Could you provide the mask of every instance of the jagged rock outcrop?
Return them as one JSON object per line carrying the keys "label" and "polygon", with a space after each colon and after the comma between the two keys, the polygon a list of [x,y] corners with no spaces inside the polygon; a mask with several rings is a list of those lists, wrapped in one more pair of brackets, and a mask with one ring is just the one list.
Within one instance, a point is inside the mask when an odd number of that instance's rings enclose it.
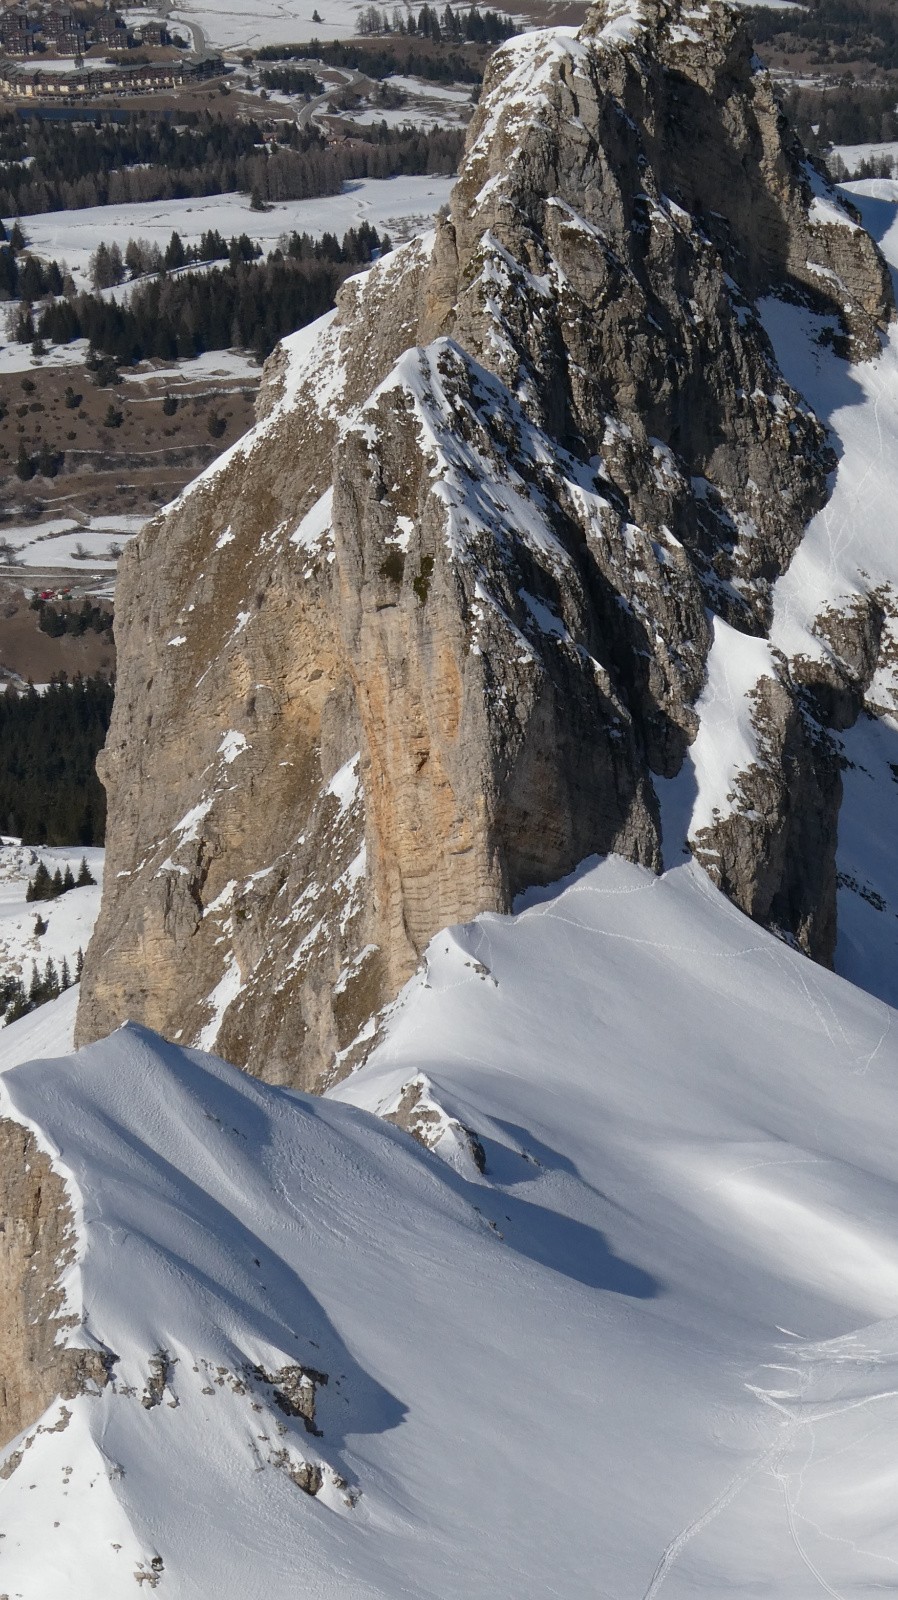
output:
{"label": "jagged rock outcrop", "polygon": [[[846,350],[869,355],[893,309],[888,274],[875,247],[790,135],[738,17],[721,5],[602,0],[582,29],[524,35],[493,57],[451,207],[431,238],[406,247],[345,286],[335,315],[286,343],[268,365],[257,427],[147,529],[123,561],[117,613],[119,673],[115,715],[101,770],[110,798],[109,851],[102,915],[85,966],[78,1036],[92,1039],[130,1016],[280,1080],[316,1088],[351,1065],[434,931],[560,876],[591,852],[615,851],[657,868],[662,856],[654,776],[674,776],[695,733],[714,613],[753,635],[769,625],[772,583],[789,564],[808,520],[825,502],[833,459],[823,427],[781,375],[754,306],[760,294],[784,293],[836,315]],[[827,817],[839,791],[810,731],[803,689],[786,667],[767,699],[765,826],[704,839],[734,899],[826,959],[832,944],[832,853],[799,837],[795,790],[814,784]]]}

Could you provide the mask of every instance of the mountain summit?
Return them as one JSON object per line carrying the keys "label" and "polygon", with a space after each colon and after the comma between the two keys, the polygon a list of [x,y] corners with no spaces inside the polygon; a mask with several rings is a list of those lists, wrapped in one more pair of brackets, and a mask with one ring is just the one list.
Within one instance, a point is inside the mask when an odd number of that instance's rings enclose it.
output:
{"label": "mountain summit", "polygon": [[[823,420],[785,377],[765,329],[771,309],[812,319],[828,362],[875,359],[895,305],[881,253],[790,132],[738,16],[722,5],[602,0],[581,28],[524,34],[493,56],[451,206],[429,237],[398,250],[344,286],[336,313],[286,341],[267,365],[257,426],[152,523],[122,562],[117,618],[119,673],[114,720],[101,770],[109,795],[108,865],[101,918],[86,962],[77,1033],[84,1043],[130,1017],[284,1083],[319,1088],[350,1070],[437,929],[511,904],[521,889],[554,881],[592,853],[614,852],[651,869],[689,845],[736,903],[825,963],[834,954],[839,757],[826,730],[855,719],[890,638],[885,591],[820,608],[825,650],[791,656],[770,642],[777,584],[832,490],[836,458]],[[724,798],[678,836],[659,799],[688,765],[720,640],[748,674],[745,735],[733,763],[723,729]]]}

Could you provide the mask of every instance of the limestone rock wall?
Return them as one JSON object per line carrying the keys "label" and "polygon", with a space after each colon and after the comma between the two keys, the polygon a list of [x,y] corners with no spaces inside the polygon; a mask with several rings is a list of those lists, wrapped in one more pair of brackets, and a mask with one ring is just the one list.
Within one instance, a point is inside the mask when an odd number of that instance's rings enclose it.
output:
{"label": "limestone rock wall", "polygon": [[[267,366],[256,429],[149,526],[122,563],[117,616],[120,685],[102,772],[109,794],[109,856],[101,917],[85,966],[78,1030],[83,1043],[131,1016],[185,1042],[199,1042],[268,1077],[316,1089],[351,1066],[434,931],[560,876],[588,854],[612,850],[659,867],[662,843],[653,776],[674,776],[694,735],[714,612],[745,633],[765,632],[772,584],[789,562],[809,517],[825,503],[833,460],[822,426],[781,375],[754,307],[760,293],[784,292],[836,313],[847,349],[870,352],[893,305],[880,255],[789,134],[737,16],[719,5],[601,0],[576,38],[566,29],[517,38],[493,57],[450,210],[429,238],[399,251],[344,287],[336,314],[287,341]],[[766,709],[765,827],[704,842],[733,898],[825,959],[831,946],[832,863],[798,824],[797,795],[813,789],[825,818],[839,791],[811,734],[803,688],[786,666]]]}
{"label": "limestone rock wall", "polygon": [[97,1351],[65,1348],[56,1342],[74,1320],[66,1317],[60,1277],[72,1256],[74,1237],[73,1217],[64,1185],[30,1131],[11,1120],[0,1119],[0,1282],[4,1287],[0,1306],[0,1451],[25,1429],[33,1425],[56,1397],[71,1398],[91,1383],[106,1383],[106,1368]]}

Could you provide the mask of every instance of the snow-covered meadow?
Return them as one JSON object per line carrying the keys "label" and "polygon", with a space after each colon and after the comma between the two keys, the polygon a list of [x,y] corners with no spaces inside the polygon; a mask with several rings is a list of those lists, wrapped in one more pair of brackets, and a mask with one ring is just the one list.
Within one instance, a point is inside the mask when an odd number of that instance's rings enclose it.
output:
{"label": "snow-covered meadow", "polygon": [[347,182],[339,195],[269,204],[264,211],[253,211],[249,196],[236,193],[153,202],[141,202],[38,214],[23,221],[28,246],[39,256],[66,266],[79,286],[89,287],[88,263],[100,242],[117,243],[123,251],[129,239],[143,239],[164,249],[175,230],[185,245],[198,245],[204,232],[216,228],[226,239],[244,233],[268,253],[283,235],[295,231],[317,237],[328,231],[339,236],[365,222],[399,242],[429,228],[437,211],[447,202],[455,179],[436,176],[403,176],[386,179],[363,179]]}
{"label": "snow-covered meadow", "polygon": [[[317,38],[326,40],[351,37],[359,32],[359,19],[366,6],[365,0],[318,0],[317,6],[314,0],[251,0],[240,6],[225,4],[225,0],[190,0],[189,4],[179,4],[167,15],[168,24],[180,19],[199,32],[210,47],[237,53],[242,48],[258,48],[264,44],[291,43]],[[795,9],[791,0],[736,0],[737,4],[759,3],[772,9]],[[403,1],[399,11],[411,10],[416,17],[421,6]],[[526,27],[530,19],[522,19]]]}
{"label": "snow-covered meadow", "polygon": [[113,573],[124,544],[138,533],[147,521],[148,517],[124,514],[81,518],[61,516],[30,524],[4,525],[0,529],[3,541],[12,547],[17,562],[30,569],[59,568],[68,574],[89,568],[107,567]]}
{"label": "snow-covered meadow", "polygon": [[358,33],[359,16],[365,7],[361,0],[318,0],[317,6],[314,0],[248,0],[244,3],[227,5],[226,0],[190,0],[190,4],[178,4],[168,15],[173,20],[188,23],[208,46],[215,49],[237,52],[242,48],[258,48],[265,44],[291,43],[319,38],[327,40],[350,37]]}
{"label": "snow-covered meadow", "polygon": [[898,140],[873,143],[862,143],[851,145],[833,146],[827,160],[839,160],[848,178],[854,178],[863,164],[869,161],[879,162],[884,161],[890,163],[893,173],[898,171]]}

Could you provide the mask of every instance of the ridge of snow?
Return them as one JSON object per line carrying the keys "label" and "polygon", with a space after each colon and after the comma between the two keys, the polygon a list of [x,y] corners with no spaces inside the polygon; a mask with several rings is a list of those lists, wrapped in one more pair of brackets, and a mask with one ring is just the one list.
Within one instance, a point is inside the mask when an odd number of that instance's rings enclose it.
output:
{"label": "ridge of snow", "polygon": [[635,43],[646,31],[646,21],[641,0],[605,0],[604,8],[607,15],[607,20],[597,36],[603,43],[616,45]]}
{"label": "ridge of snow", "polygon": [[[375,428],[379,402],[399,390],[410,401],[417,422],[422,450],[432,463],[431,475],[438,495],[446,506],[446,539],[451,556],[462,563],[471,558],[475,534],[485,532],[495,539],[495,529],[507,527],[561,574],[572,570],[571,558],[551,527],[545,503],[534,485],[525,483],[507,458],[501,478],[475,441],[461,436],[458,425],[460,410],[486,443],[490,437],[479,415],[506,411],[524,455],[543,465],[560,461],[571,476],[571,492],[589,493],[579,481],[584,470],[530,421],[508,389],[449,338],[440,338],[427,347],[407,350],[369,399],[347,418],[346,428]],[[469,380],[477,407],[460,397],[452,382]],[[596,495],[597,506],[607,503]]]}
{"label": "ridge of snow", "polygon": [[810,162],[805,162],[802,169],[811,189],[813,198],[809,212],[810,222],[827,226],[837,226],[846,228],[856,233],[862,231],[855,219],[849,214],[846,204],[835,185],[824,178]]}
{"label": "ridge of snow", "polygon": [[333,496],[333,488],[329,487],[302,519],[290,537],[290,542],[309,552],[315,549],[331,532]]}
{"label": "ridge of snow", "polygon": [[359,768],[360,756],[358,752],[335,773],[326,786],[326,793],[332,796],[336,799],[341,812],[348,811],[360,792],[360,781]]}
{"label": "ridge of snow", "polygon": [[[23,1460],[0,1486],[3,1585],[22,1600],[121,1600],[142,1571],[175,1600],[213,1593],[294,1600],[297,1580],[320,1600],[434,1600],[580,1594],[588,1571],[610,1597],[749,1592],[780,1600],[887,1587],[898,1555],[894,1435],[898,1420],[898,1177],[892,1132],[898,1112],[898,1039],[890,1009],[787,948],[733,910],[694,863],[662,878],[610,857],[526,898],[514,917],[488,916],[439,934],[388,1018],[370,1061],[321,1101],[289,1093],[131,1026],[76,1055],[10,1067],[0,1080],[4,1112],[36,1128],[67,1183],[79,1220],[80,1337],[115,1354],[110,1385],[57,1406],[17,1444]],[[367,1112],[387,1109],[414,1079],[434,1111],[474,1130],[487,1155],[484,1175],[465,1173]],[[329,1375],[317,1392],[316,1437],[277,1406],[269,1376],[295,1362]],[[311,1499],[288,1476],[305,1461],[320,1464],[325,1487]]]}
{"label": "ridge of snow", "polygon": [[224,734],[218,749],[218,753],[225,765],[230,765],[243,753],[250,747],[244,734],[232,729]]}

